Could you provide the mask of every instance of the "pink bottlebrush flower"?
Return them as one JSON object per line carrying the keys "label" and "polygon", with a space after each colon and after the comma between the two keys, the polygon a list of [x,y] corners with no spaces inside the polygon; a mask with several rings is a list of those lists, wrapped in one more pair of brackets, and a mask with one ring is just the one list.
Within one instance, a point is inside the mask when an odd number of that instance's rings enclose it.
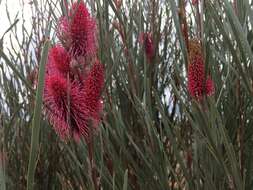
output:
{"label": "pink bottlebrush flower", "polygon": [[96,51],[97,47],[96,46],[96,23],[94,18],[92,18],[84,2],[80,0],[80,3],[76,2],[74,3],[68,12],[69,12],[69,18],[63,17],[61,18],[59,23],[58,24],[58,29],[57,31],[59,39],[64,42],[67,49],[70,51],[71,55],[75,57],[84,56],[94,55]]}
{"label": "pink bottlebrush flower", "polygon": [[95,20],[91,17],[89,12],[85,4],[84,4],[82,0],[79,4],[77,2],[73,4],[72,8],[70,12],[71,21],[70,24],[70,29],[72,41],[72,45],[71,50],[72,54],[76,56],[85,56],[88,54],[93,54],[96,50],[96,40],[95,36],[96,30],[96,24]]}
{"label": "pink bottlebrush flower", "polygon": [[47,116],[50,122],[60,137],[64,139],[68,138],[72,136],[78,141],[82,135],[87,141],[89,134],[89,120],[93,118],[88,107],[85,103],[85,97],[80,92],[80,88],[79,83],[74,82],[68,83],[66,79],[59,75],[54,75],[52,76],[47,76],[44,94],[44,99]]}
{"label": "pink bottlebrush flower", "polygon": [[55,68],[61,73],[66,75],[69,71],[70,73],[70,61],[71,59],[68,53],[62,46],[58,45],[57,45],[50,49],[49,54],[49,58],[48,56],[49,62],[51,67]]}
{"label": "pink bottlebrush flower", "polygon": [[146,55],[149,61],[151,61],[154,56],[155,52],[153,39],[151,33],[141,33],[139,37],[139,40],[142,45],[143,45],[145,52]]}

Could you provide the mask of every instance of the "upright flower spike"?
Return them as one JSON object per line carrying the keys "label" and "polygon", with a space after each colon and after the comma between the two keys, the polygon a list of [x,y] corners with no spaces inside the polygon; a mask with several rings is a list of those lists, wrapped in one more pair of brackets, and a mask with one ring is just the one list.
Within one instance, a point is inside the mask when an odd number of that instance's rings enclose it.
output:
{"label": "upright flower spike", "polygon": [[74,3],[70,11],[70,16],[71,20],[70,25],[70,29],[72,41],[71,51],[74,56],[85,56],[89,54],[93,54],[96,50],[96,38],[95,40],[96,25],[95,20],[91,17],[89,12],[86,6],[83,1],[80,1],[79,5],[78,2]]}
{"label": "upright flower spike", "polygon": [[78,57],[83,56],[81,57],[91,56],[95,54],[97,48],[96,45],[96,24],[95,19],[92,18],[84,2],[80,0],[79,4],[78,2],[73,3],[73,4],[69,11],[69,17],[62,17],[59,22],[58,25],[58,31],[57,29],[58,36],[65,46],[69,51],[73,57]]}
{"label": "upright flower spike", "polygon": [[197,99],[201,98],[204,94],[204,83],[205,73],[204,66],[203,62],[202,57],[194,57],[197,58],[193,61],[195,62],[191,62],[188,67],[188,86],[189,92],[192,97]]}
{"label": "upright flower spike", "polygon": [[201,47],[200,43],[196,40],[191,40],[189,43],[189,55],[188,76],[188,87],[189,93],[193,99],[201,100],[205,95],[210,96],[214,94],[214,86],[213,81],[212,81],[210,76],[208,76],[206,80],[205,77],[205,72],[204,61],[203,56],[201,51]]}
{"label": "upright flower spike", "polygon": [[151,61],[153,58],[155,53],[154,44],[154,43],[151,33],[141,33],[139,37],[139,40],[142,45],[143,45],[145,52],[146,55],[149,61]]}
{"label": "upright flower spike", "polygon": [[83,91],[85,99],[85,104],[86,104],[90,114],[92,117],[94,124],[95,128],[98,123],[99,123],[100,117],[100,113],[102,109],[103,105],[101,98],[101,93],[104,86],[104,68],[102,64],[97,60],[93,65],[86,79],[85,79]]}

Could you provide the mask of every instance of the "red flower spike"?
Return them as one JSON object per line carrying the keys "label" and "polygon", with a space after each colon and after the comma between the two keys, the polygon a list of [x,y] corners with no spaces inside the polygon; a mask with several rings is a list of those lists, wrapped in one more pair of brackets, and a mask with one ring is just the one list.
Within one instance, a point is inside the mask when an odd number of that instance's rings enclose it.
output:
{"label": "red flower spike", "polygon": [[207,79],[205,79],[205,70],[203,56],[201,51],[201,47],[200,43],[196,40],[191,40],[189,44],[189,56],[188,77],[188,86],[189,94],[194,98],[198,100],[198,101],[202,99],[204,95],[210,96],[214,94],[214,84],[209,75]]}
{"label": "red flower spike", "polygon": [[49,56],[49,65],[50,63],[49,68],[50,66],[56,68],[59,72],[63,74],[68,74],[66,73],[70,72],[70,56],[69,56],[67,51],[61,46],[59,45],[57,45],[50,49]]}
{"label": "red flower spike", "polygon": [[54,128],[61,138],[64,139],[68,138],[72,135],[77,142],[82,135],[88,140],[89,128],[89,121],[91,117],[88,108],[85,104],[84,98],[80,92],[80,88],[79,84],[74,82],[70,84],[69,83],[70,87],[68,88],[67,80],[62,77],[58,75],[48,76],[46,80],[46,84],[44,94],[44,99],[46,106],[47,117]]}
{"label": "red flower spike", "polygon": [[62,17],[58,23],[57,35],[61,41],[68,51],[70,51],[71,55],[75,57],[76,58],[80,56],[89,56],[94,55],[97,49],[96,44],[96,24],[95,19],[92,18],[84,2],[80,0],[80,3],[76,2],[74,3],[68,12],[69,12],[69,18],[65,17]]}
{"label": "red flower spike", "polygon": [[70,21],[69,25],[71,40],[71,44],[70,51],[72,55],[76,57],[81,56],[93,55],[96,51],[96,39],[95,35],[96,31],[96,24],[95,20],[91,17],[89,12],[86,6],[83,1],[80,1],[79,5],[78,2],[74,3],[70,11]]}
{"label": "red flower spike", "polygon": [[202,57],[196,57],[194,63],[190,63],[188,67],[188,88],[190,95],[194,98],[199,99],[203,96],[204,90],[204,83],[205,73],[203,61]]}
{"label": "red flower spike", "polygon": [[92,117],[93,121],[95,124],[96,125],[99,123],[100,117],[99,115],[102,110],[103,106],[103,103],[101,99],[101,92],[103,88],[104,84],[104,66],[97,60],[94,64],[85,80],[83,93],[84,93],[85,104],[86,104]]}
{"label": "red flower spike", "polygon": [[141,33],[139,37],[139,40],[142,45],[143,45],[145,52],[146,55],[149,61],[151,61],[154,56],[155,52],[154,48],[154,44],[152,36],[150,33]]}

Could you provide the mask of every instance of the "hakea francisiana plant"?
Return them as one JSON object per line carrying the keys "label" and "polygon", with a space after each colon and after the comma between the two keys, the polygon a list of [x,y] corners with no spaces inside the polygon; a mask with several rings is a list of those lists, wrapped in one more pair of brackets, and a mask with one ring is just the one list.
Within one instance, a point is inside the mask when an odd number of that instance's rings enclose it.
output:
{"label": "hakea francisiana plant", "polygon": [[189,55],[188,76],[188,87],[189,93],[191,97],[199,101],[205,96],[209,96],[213,95],[215,90],[213,81],[212,80],[210,76],[205,77],[205,69],[204,60],[201,49],[201,46],[198,40],[190,40],[189,43]]}
{"label": "hakea francisiana plant", "polygon": [[149,61],[151,61],[153,58],[155,54],[154,43],[153,38],[151,34],[152,33],[141,33],[139,37],[139,41],[143,46],[145,53]]}
{"label": "hakea francisiana plant", "polygon": [[[60,19],[58,26],[61,29],[57,31],[62,45],[56,45],[50,49],[46,69],[44,96],[45,109],[46,115],[49,121],[53,126],[55,130],[62,139],[66,139],[73,137],[77,142],[83,136],[87,142],[93,129],[95,132],[100,121],[100,115],[103,107],[103,103],[101,98],[101,94],[104,84],[104,67],[95,56],[96,56],[96,39],[94,34],[96,29],[94,20],[90,15],[84,3],[82,1],[79,3],[74,3],[68,12],[69,12],[70,16],[68,21],[65,17]],[[90,59],[86,58],[92,55],[96,58]]]}

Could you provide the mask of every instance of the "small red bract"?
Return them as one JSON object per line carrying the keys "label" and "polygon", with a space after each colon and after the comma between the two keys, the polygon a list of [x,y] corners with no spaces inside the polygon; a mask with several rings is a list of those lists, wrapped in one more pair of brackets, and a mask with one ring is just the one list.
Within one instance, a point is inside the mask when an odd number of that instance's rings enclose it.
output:
{"label": "small red bract", "polygon": [[141,33],[139,37],[139,42],[143,45],[145,52],[146,55],[149,61],[151,61],[153,58],[155,54],[154,43],[151,33]]}

